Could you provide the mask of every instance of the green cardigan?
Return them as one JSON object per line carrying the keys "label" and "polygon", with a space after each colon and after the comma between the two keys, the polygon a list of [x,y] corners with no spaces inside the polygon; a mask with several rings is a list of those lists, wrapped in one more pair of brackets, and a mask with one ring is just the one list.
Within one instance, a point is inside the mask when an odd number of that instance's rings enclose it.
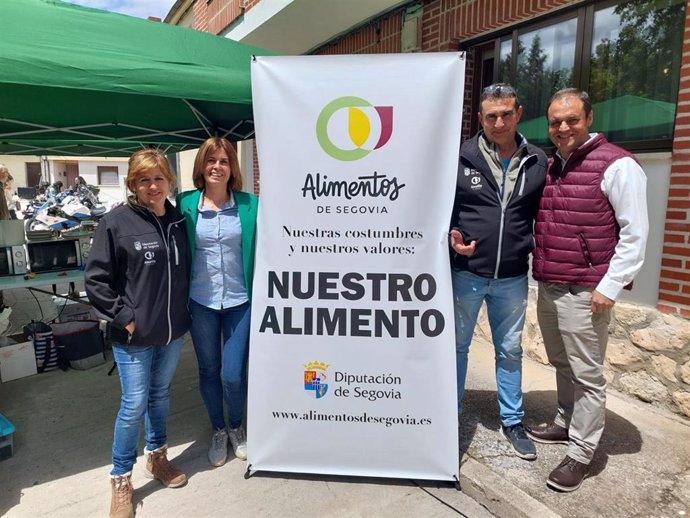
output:
{"label": "green cardigan", "polygon": [[[237,206],[241,226],[243,267],[247,294],[250,300],[252,287],[256,240],[256,224],[258,205],[258,199],[255,195],[239,191],[232,193]],[[177,207],[185,218],[185,224],[187,232],[190,257],[190,265],[194,265],[196,225],[198,217],[198,206],[202,190],[193,190],[180,193],[176,199]]]}

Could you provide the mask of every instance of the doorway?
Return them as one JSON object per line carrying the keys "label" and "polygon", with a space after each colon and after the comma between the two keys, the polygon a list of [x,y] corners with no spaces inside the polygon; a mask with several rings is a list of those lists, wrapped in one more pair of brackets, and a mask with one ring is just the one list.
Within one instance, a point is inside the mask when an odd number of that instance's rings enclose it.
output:
{"label": "doorway", "polygon": [[26,162],[26,169],[27,187],[38,187],[41,179],[41,166],[40,162]]}

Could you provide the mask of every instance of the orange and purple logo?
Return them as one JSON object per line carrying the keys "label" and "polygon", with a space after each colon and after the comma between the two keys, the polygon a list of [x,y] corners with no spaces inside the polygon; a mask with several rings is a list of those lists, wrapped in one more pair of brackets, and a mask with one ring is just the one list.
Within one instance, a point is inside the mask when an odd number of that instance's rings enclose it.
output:
{"label": "orange and purple logo", "polygon": [[389,140],[392,134],[393,126],[393,106],[374,106],[362,98],[351,96],[344,96],[336,99],[327,104],[319,114],[316,125],[316,134],[319,144],[326,153],[337,160],[346,161],[358,160],[368,155],[371,151],[383,147]]}

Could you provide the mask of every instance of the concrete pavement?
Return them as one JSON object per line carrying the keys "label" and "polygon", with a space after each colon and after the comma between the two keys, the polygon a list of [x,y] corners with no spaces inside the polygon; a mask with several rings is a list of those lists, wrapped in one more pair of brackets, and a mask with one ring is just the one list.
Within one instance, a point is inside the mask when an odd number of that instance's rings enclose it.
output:
{"label": "concrete pavement", "polygon": [[[460,443],[467,456],[493,472],[507,484],[521,490],[531,500],[535,500],[557,514],[566,517],[680,517],[690,515],[690,422],[668,412],[610,390],[607,397],[606,427],[591,467],[590,474],[580,489],[572,493],[559,493],[547,488],[545,482],[549,472],[565,457],[567,446],[537,444],[538,458],[531,462],[513,456],[508,444],[498,433],[499,423],[495,389],[493,347],[484,340],[475,338],[471,349],[468,379],[464,404],[464,417],[460,425]],[[529,360],[523,360],[523,388],[526,425],[550,422],[556,413],[555,370]],[[501,516],[519,516],[518,510],[525,504],[513,504],[513,513]],[[464,490],[481,501],[481,495],[474,494],[466,484]],[[501,500],[501,496],[489,490],[488,494]],[[526,512],[525,516],[541,516]]]}
{"label": "concrete pavement", "polygon": [[[211,469],[205,457],[210,431],[197,388],[196,360],[188,339],[174,382],[169,428],[171,456],[191,479],[185,488],[168,489],[142,476],[143,457],[135,466],[133,479],[137,517],[298,516],[315,513],[321,516],[429,516],[512,517],[519,516],[616,517],[633,516],[678,517],[690,512],[690,423],[650,406],[610,392],[606,428],[593,468],[593,474],[575,494],[558,494],[546,488],[545,477],[564,455],[566,446],[538,445],[539,458],[531,463],[515,457],[506,442],[499,436],[492,347],[479,337],[471,348],[464,417],[460,421],[461,473],[462,493],[446,484],[403,480],[257,473],[248,480],[242,478],[247,464],[232,458],[221,468]],[[110,496],[108,477],[113,419],[117,409],[119,389],[117,376],[106,377],[109,363],[87,371],[53,372],[0,384],[0,409],[16,426],[14,457],[0,462],[0,516],[17,517],[107,516]],[[555,378],[552,370],[525,359],[524,376],[526,423],[549,421],[555,408]]]}
{"label": "concrete pavement", "polygon": [[[437,517],[457,516],[459,511],[467,516],[490,517],[490,513],[471,498],[446,483],[385,479],[258,473],[245,481],[246,463],[230,457],[227,464],[219,468],[211,468],[206,457],[211,430],[199,393],[196,361],[191,343],[187,338],[173,384],[169,422],[170,457],[189,476],[189,482],[184,488],[170,489],[143,477],[144,457],[140,457],[132,472],[137,518],[156,517],[299,517],[307,515],[348,517],[369,516],[399,517],[411,515]],[[110,503],[109,469],[112,428],[119,401],[118,375],[108,377],[109,363],[86,371],[50,372],[0,385],[0,411],[10,419],[18,430],[15,436],[15,453],[12,458],[0,462],[0,517],[84,517],[107,516]]]}

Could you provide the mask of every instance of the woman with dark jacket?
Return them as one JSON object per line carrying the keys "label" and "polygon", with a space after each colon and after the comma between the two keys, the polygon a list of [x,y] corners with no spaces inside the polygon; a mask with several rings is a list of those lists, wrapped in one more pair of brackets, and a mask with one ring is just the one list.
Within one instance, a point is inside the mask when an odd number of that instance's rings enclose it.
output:
{"label": "woman with dark jacket", "polygon": [[167,199],[173,179],[167,159],[160,151],[148,149],[135,153],[129,160],[127,187],[132,193],[127,203],[110,211],[99,223],[86,267],[85,282],[88,297],[99,317],[107,320],[122,389],[120,408],[116,418],[112,451],[113,468],[110,474],[112,490],[111,518],[133,517],[131,472],[136,461],[141,421],[145,418],[146,477],[159,479],[166,487],[179,487],[186,483],[186,475],[167,460],[167,424],[170,386],[179,358],[184,336],[191,324],[187,303],[188,294],[187,267],[187,237],[183,216]]}
{"label": "woman with dark jacket", "polygon": [[216,137],[207,139],[197,153],[193,173],[195,189],[178,195],[177,204],[184,216],[189,238],[191,260],[190,307],[192,322],[191,334],[199,365],[200,391],[206,407],[213,430],[208,456],[210,464],[217,467],[225,463],[229,442],[236,458],[246,460],[246,436],[242,424],[247,395],[246,375],[249,341],[251,287],[253,275],[256,222],[258,203],[257,196],[241,191],[242,179],[235,150],[226,139]]}

